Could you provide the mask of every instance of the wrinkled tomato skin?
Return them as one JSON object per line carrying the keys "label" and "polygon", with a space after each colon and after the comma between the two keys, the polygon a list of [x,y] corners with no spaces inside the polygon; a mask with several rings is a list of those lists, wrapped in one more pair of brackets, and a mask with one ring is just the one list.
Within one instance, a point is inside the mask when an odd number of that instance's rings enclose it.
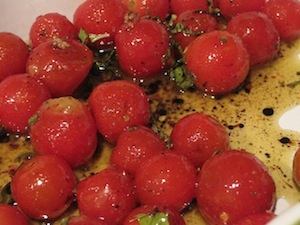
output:
{"label": "wrinkled tomato skin", "polygon": [[78,207],[81,214],[91,217],[100,219],[104,222],[111,225],[120,225],[128,214],[136,207],[136,199],[132,177],[130,176],[122,170],[114,166],[109,166],[103,170],[98,173],[87,178],[79,183],[77,187],[77,197]]}
{"label": "wrinkled tomato skin", "polygon": [[67,18],[67,17],[61,14],[57,13],[47,13],[36,18],[36,19],[33,23],[30,28],[29,35],[31,46],[33,48],[46,41],[53,38],[61,38],[66,39],[70,38],[73,39],[77,39],[77,30],[73,24]]}
{"label": "wrinkled tomato skin", "polygon": [[116,49],[117,54],[120,66],[123,71],[128,75],[139,78],[148,78],[156,76],[162,73],[168,65],[168,61],[167,57],[169,48],[170,39],[167,31],[165,26],[156,21],[149,19],[143,19],[130,26],[126,26],[117,34],[115,39]]}
{"label": "wrinkled tomato skin", "polygon": [[174,14],[178,16],[186,11],[199,11],[208,12],[208,1],[206,0],[170,0],[170,9],[172,14]]}
{"label": "wrinkled tomato skin", "polygon": [[186,49],[184,56],[187,69],[194,77],[194,84],[198,89],[207,94],[216,96],[221,95],[225,95],[233,91],[242,85],[248,74],[250,66],[249,59],[249,55],[241,40],[235,35],[231,34],[227,31],[217,30],[202,34],[194,40]]}
{"label": "wrinkled tomato skin", "polygon": [[111,164],[115,164],[124,170],[132,174],[135,174],[140,165],[144,163],[149,158],[154,155],[160,154],[168,149],[165,143],[152,129],[145,126],[139,126],[137,127],[131,128],[121,133],[113,150],[111,156],[110,160]]}
{"label": "wrinkled tomato skin", "polygon": [[23,73],[26,71],[26,62],[29,56],[29,50],[25,42],[18,36],[12,33],[6,32],[0,32],[0,82],[9,75]]}
{"label": "wrinkled tomato skin", "polygon": [[277,30],[270,19],[264,14],[259,12],[248,12],[239,14],[231,18],[227,25],[227,30],[231,33],[235,34],[241,38],[245,47],[249,53],[250,61],[250,65],[252,66],[265,63],[274,59],[277,55],[279,50],[280,42],[280,38],[279,34]]}
{"label": "wrinkled tomato skin", "polygon": [[265,225],[277,216],[274,213],[270,212],[262,212],[264,213],[260,213],[247,216],[244,218],[240,220],[236,223],[233,225]]}
{"label": "wrinkled tomato skin", "polygon": [[108,225],[107,223],[99,219],[85,216],[86,215],[80,215],[78,216],[74,216],[70,217],[69,221],[68,221],[67,225]]}
{"label": "wrinkled tomato skin", "polygon": [[262,11],[266,1],[264,0],[257,0],[253,1],[243,0],[218,0],[218,3],[217,3],[220,9],[222,15],[228,18],[232,18],[231,17],[241,13],[255,11]]}
{"label": "wrinkled tomato skin", "polygon": [[291,41],[299,37],[300,37],[300,2],[297,0],[273,0],[271,1],[267,1],[262,11],[263,12],[271,19],[274,25],[278,31],[280,35],[281,40],[284,41]]}
{"label": "wrinkled tomato skin", "polygon": [[153,156],[140,166],[135,175],[135,182],[137,195],[138,199],[141,204],[148,204],[159,205],[172,208],[177,211],[180,211],[190,204],[195,196],[196,176],[196,169],[190,160],[183,156],[174,152],[169,151],[162,154]]}
{"label": "wrinkled tomato skin", "polygon": [[219,151],[223,151],[228,149],[229,145],[229,136],[225,128],[218,121],[211,117],[205,114],[201,113],[194,113],[186,116],[180,119],[175,125],[171,133],[170,139],[173,145],[172,150],[185,155],[193,162],[195,166],[201,168],[204,162]]}
{"label": "wrinkled tomato skin", "polygon": [[176,211],[169,208],[153,205],[141,205],[130,212],[125,219],[123,225],[141,225],[140,219],[139,219],[142,215],[149,216],[151,215],[154,216],[158,213],[165,213],[168,219],[168,221],[167,221],[169,225],[183,225],[187,224],[185,223],[183,218],[180,213]]}
{"label": "wrinkled tomato skin", "polygon": [[0,124],[5,127],[7,131],[14,133],[24,134],[28,132],[28,121],[35,113],[42,103],[51,97],[49,89],[41,82],[32,77],[25,73],[23,74],[17,74],[11,75],[5,78],[0,84]]}
{"label": "wrinkled tomato skin", "polygon": [[30,225],[29,220],[18,208],[11,205],[4,204],[0,204],[0,211],[1,225]]}
{"label": "wrinkled tomato skin", "polygon": [[66,160],[72,168],[76,168],[85,164],[91,158],[95,151],[97,146],[97,130],[94,119],[89,109],[80,101],[72,97],[61,97],[59,98],[49,99],[40,106],[36,115],[38,117],[32,123],[30,127],[30,135],[32,146],[36,153],[44,155],[45,154],[54,154]]}
{"label": "wrinkled tomato skin", "polygon": [[91,69],[93,62],[93,52],[84,45],[73,39],[61,39],[57,38],[42,43],[32,50],[26,64],[26,69],[27,73],[43,81],[48,87],[53,97],[59,97],[69,95],[71,95],[86,77]]}
{"label": "wrinkled tomato skin", "polygon": [[45,155],[41,156],[36,156],[27,161],[19,168],[14,176],[12,177],[11,188],[13,198],[24,213],[31,218],[39,220],[52,219],[56,218],[62,214],[70,205],[74,199],[74,192],[76,185],[76,179],[71,168],[65,160],[53,155]]}
{"label": "wrinkled tomato skin", "polygon": [[169,7],[170,9],[169,0],[122,0],[122,2],[129,12],[133,12],[137,14],[139,18],[146,17],[156,17],[162,21],[164,21],[167,17],[169,13]]}
{"label": "wrinkled tomato skin", "polygon": [[232,224],[249,215],[258,213],[262,213],[269,210],[272,210],[275,203],[275,197],[276,193],[274,180],[272,178],[269,174],[265,165],[252,154],[242,150],[227,150],[229,151],[224,151],[212,157],[205,162],[199,174],[197,192],[197,202],[199,211],[205,220],[210,224],[215,225]]}
{"label": "wrinkled tomato skin", "polygon": [[150,122],[150,105],[146,94],[143,89],[132,81],[122,80],[118,80],[114,81],[111,81],[100,84],[94,89],[89,97],[88,101],[97,125],[98,130],[109,143],[116,143],[119,136],[123,131],[133,126],[146,125]]}
{"label": "wrinkled tomato skin", "polygon": [[108,37],[103,38],[93,43],[89,41],[88,45],[93,48],[107,48],[113,45],[115,36],[118,30],[124,22],[124,18],[126,13],[126,10],[120,0],[87,0],[77,7],[74,13],[73,22],[77,30],[83,29],[87,34],[108,34]]}

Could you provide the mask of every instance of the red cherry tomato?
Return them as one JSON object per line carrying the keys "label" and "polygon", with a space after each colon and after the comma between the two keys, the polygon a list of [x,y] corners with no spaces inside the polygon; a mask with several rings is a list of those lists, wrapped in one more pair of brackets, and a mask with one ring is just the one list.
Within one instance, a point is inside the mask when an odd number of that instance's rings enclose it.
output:
{"label": "red cherry tomato", "polygon": [[200,172],[198,180],[197,197],[197,202],[199,210],[204,219],[210,224],[214,224],[218,225],[225,224],[232,224],[249,215],[264,212],[272,209],[275,203],[275,185],[274,181],[268,172],[264,164],[252,154],[241,150],[227,150],[229,151],[224,151],[212,157],[205,162]]}
{"label": "red cherry tomato", "polygon": [[244,218],[240,220],[236,223],[233,224],[235,225],[265,225],[277,216],[274,213],[270,212],[262,212],[264,213],[260,213],[247,216]]}
{"label": "red cherry tomato", "polygon": [[[180,213],[174,210],[172,210],[168,208],[152,205],[143,205],[131,211],[125,219],[123,223],[123,225],[131,225],[152,224],[158,224],[181,225],[185,225],[183,218],[180,214]],[[149,222],[151,221],[152,223]]]}
{"label": "red cherry tomato", "polygon": [[12,177],[11,188],[13,198],[17,203],[21,210],[28,216],[34,219],[43,220],[54,219],[61,215],[70,205],[74,199],[73,192],[76,185],[76,180],[72,170],[66,161],[54,155],[45,155],[41,156],[37,156],[27,161],[19,168],[14,176]]}
{"label": "red cherry tomato", "polygon": [[14,74],[4,79],[0,84],[0,124],[6,128],[10,132],[16,133],[20,133],[25,134],[28,130],[28,121],[34,114],[43,102],[51,97],[50,91],[43,83],[39,81],[27,74]]}
{"label": "red cherry tomato", "polygon": [[291,41],[299,37],[300,37],[300,2],[297,0],[274,0],[270,1],[266,1],[266,3],[262,11],[271,19],[274,25],[280,34],[281,40],[286,41]]}
{"label": "red cherry tomato", "polygon": [[217,3],[220,9],[222,15],[228,18],[229,18],[238,14],[241,13],[253,11],[262,11],[262,9],[264,6],[266,1],[264,0],[257,0],[253,1],[243,0],[218,0],[218,3]]}
{"label": "red cherry tomato", "polygon": [[171,12],[172,14],[176,14],[178,16],[184,12],[187,11],[199,11],[208,12],[208,1],[206,0],[170,0],[170,6]]}
{"label": "red cherry tomato", "polygon": [[227,30],[231,33],[235,34],[241,38],[249,54],[250,60],[250,64],[253,65],[262,64],[272,60],[276,57],[279,50],[280,41],[280,37],[278,32],[272,22],[265,14],[258,12],[245,12],[237,15],[231,18],[227,25]]}
{"label": "red cherry tomato", "polygon": [[135,174],[140,165],[153,155],[160,154],[165,151],[167,147],[164,141],[151,129],[147,127],[143,126],[138,126],[125,131],[121,133],[113,150],[111,155],[110,162],[131,173],[131,174]]}
{"label": "red cherry tomato", "polygon": [[133,12],[137,14],[140,17],[144,17],[148,16],[152,17],[156,17],[163,21],[166,19],[169,13],[169,8],[170,8],[169,4],[169,0],[121,0],[122,2],[129,12]]}
{"label": "red cherry tomato", "polygon": [[229,136],[227,132],[223,126],[219,122],[208,115],[201,113],[193,113],[182,118],[176,123],[172,131],[170,138],[173,145],[172,149],[175,151],[185,155],[193,162],[196,167],[201,167],[206,160],[219,151],[227,150],[229,145]]}
{"label": "red cherry tomato", "polygon": [[66,95],[71,95],[86,77],[93,64],[93,52],[84,45],[73,39],[62,39],[57,38],[44,42],[33,49],[27,62],[27,73],[43,81],[48,87],[53,97],[58,97]]}
{"label": "red cherry tomato", "polygon": [[110,143],[115,143],[122,132],[130,127],[140,125],[146,125],[150,119],[150,106],[147,95],[141,87],[131,81],[121,80],[111,81],[99,84],[92,92],[88,100],[93,114],[95,118],[98,130]]}
{"label": "red cherry tomato", "polygon": [[298,149],[295,153],[294,157],[293,158],[293,178],[297,185],[300,187],[300,149]]}
{"label": "red cherry tomato", "polygon": [[61,98],[50,99],[43,103],[36,114],[36,118],[31,122],[30,133],[31,142],[34,149],[38,154],[54,154],[66,160],[70,164],[72,168],[78,167],[88,162],[88,161],[96,150],[97,142],[97,129],[94,118],[88,108],[80,101],[72,97],[59,97]]}
{"label": "red cherry tomato", "polygon": [[77,216],[72,216],[69,220],[67,224],[68,225],[108,225],[107,223],[97,218],[88,217],[84,215],[81,215]]}
{"label": "red cherry tomato", "polygon": [[[179,15],[175,21],[175,30],[179,30],[174,32],[174,39],[178,42],[183,50],[198,36],[204,33],[212,31],[217,29],[218,25],[217,21],[213,15],[211,14],[200,11],[186,11]],[[177,29],[179,25],[181,28]]]}
{"label": "red cherry tomato", "polygon": [[139,167],[139,168],[136,172],[135,180],[137,196],[141,204],[148,204],[159,205],[172,208],[179,211],[189,205],[195,196],[196,174],[196,170],[192,162],[182,155],[170,151],[162,154],[153,156]]}
{"label": "red cherry tomato", "polygon": [[16,207],[10,205],[4,204],[0,204],[0,211],[1,225],[28,225],[30,224],[28,218]]}
{"label": "red cherry tomato", "polygon": [[15,74],[24,73],[26,69],[26,62],[28,58],[29,54],[29,50],[25,42],[18,36],[14,34],[6,32],[0,32],[0,82],[5,78],[10,75]]}
{"label": "red cherry tomato", "polygon": [[[102,48],[106,48],[113,45],[115,36],[118,30],[122,25],[124,23],[126,10],[120,0],[87,0],[78,6],[74,14],[74,18],[73,22],[75,26],[78,30],[82,28],[89,35],[90,39],[88,43],[90,47]],[[96,39],[93,40],[90,35],[96,35]],[[98,40],[97,35],[102,37]]]}
{"label": "red cherry tomato", "polygon": [[194,77],[195,86],[205,93],[212,95],[222,95],[227,94],[238,88],[243,83],[247,76],[249,71],[249,55],[240,38],[226,31],[215,30],[201,35],[190,44],[187,48],[184,55],[187,69]]}
{"label": "red cherry tomato", "polygon": [[116,49],[117,54],[120,66],[123,71],[127,74],[134,77],[143,78],[147,78],[156,76],[160,74],[168,65],[168,60],[169,46],[170,42],[168,33],[165,26],[153,20],[149,19],[143,19],[137,22],[136,22],[131,25],[126,26],[117,34],[115,39]]}
{"label": "red cherry tomato", "polygon": [[118,168],[113,166],[110,166],[105,169],[101,171],[97,174],[91,176],[80,182],[77,187],[77,197],[78,207],[82,215],[97,218],[102,220],[106,223],[112,225],[117,225],[121,224],[127,215],[135,208],[136,204],[136,198],[134,192],[134,187],[133,182],[131,177],[123,171]]}
{"label": "red cherry tomato", "polygon": [[48,40],[56,37],[57,38],[61,38],[66,39],[70,38],[73,39],[77,39],[77,30],[73,24],[68,19],[68,18],[61,14],[57,13],[47,13],[45,14],[40,16],[36,18],[36,19],[31,26],[29,34],[29,36],[32,48],[34,48],[40,44]]}

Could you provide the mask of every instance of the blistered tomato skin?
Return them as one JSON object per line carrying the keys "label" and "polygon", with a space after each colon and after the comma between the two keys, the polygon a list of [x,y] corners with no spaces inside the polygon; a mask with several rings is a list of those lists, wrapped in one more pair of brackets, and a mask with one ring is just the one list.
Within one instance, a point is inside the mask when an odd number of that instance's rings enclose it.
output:
{"label": "blistered tomato skin", "polygon": [[0,32],[0,82],[9,75],[23,73],[26,71],[26,63],[27,59],[29,56],[29,50],[25,42],[18,36],[12,33],[6,32]]}
{"label": "blistered tomato skin", "polygon": [[195,196],[196,176],[196,169],[192,163],[192,162],[182,155],[171,151],[162,154],[153,156],[140,166],[135,175],[135,182],[137,195],[138,199],[141,204],[148,204],[159,205],[165,207],[169,207],[179,212],[180,211],[189,205]]}
{"label": "blistered tomato skin", "polygon": [[76,179],[71,168],[65,160],[53,155],[46,155],[42,156],[36,156],[27,161],[19,168],[14,176],[12,177],[11,188],[13,198],[17,203],[21,210],[28,216],[33,219],[42,220],[47,220],[56,218],[62,214],[71,204],[74,199],[74,192],[76,184]]}
{"label": "blistered tomato skin", "polygon": [[77,39],[77,30],[71,21],[68,20],[67,17],[61,14],[57,13],[47,13],[36,18],[36,19],[31,26],[29,33],[29,36],[32,49],[33,48],[46,41],[53,38],[62,38],[66,39],[70,38],[73,39]]}
{"label": "blistered tomato skin", "polygon": [[73,39],[65,39],[55,38],[42,43],[32,50],[26,64],[26,69],[27,73],[43,81],[48,87],[53,97],[59,97],[68,95],[72,95],[75,90],[87,76],[93,64],[93,52],[84,45]]}
{"label": "blistered tomato skin", "polygon": [[143,89],[132,81],[122,80],[118,80],[116,81],[109,81],[98,85],[92,92],[88,100],[90,107],[95,118],[98,130],[108,142],[115,143],[122,132],[127,129],[133,126],[146,125],[150,122],[150,104],[147,96]]}
{"label": "blistered tomato skin", "polygon": [[249,54],[251,66],[261,64],[261,65],[273,59],[277,56],[279,50],[280,40],[280,36],[277,30],[270,19],[264,14],[259,12],[248,12],[239,14],[231,18],[227,25],[227,31],[231,33],[235,34],[241,38]]}
{"label": "blistered tomato skin", "polygon": [[177,122],[173,128],[170,138],[173,145],[172,150],[185,155],[193,162],[196,167],[201,167],[206,160],[215,154],[219,151],[223,151],[228,149],[229,145],[229,136],[225,128],[218,121],[211,117],[205,114],[201,113],[194,113],[186,116],[182,118]]}
{"label": "blistered tomato skin", "polygon": [[99,40],[95,41],[90,40],[88,43],[89,46],[95,48],[106,48],[113,45],[115,36],[118,30],[123,24],[125,19],[126,10],[121,1],[117,0],[87,0],[77,7],[73,17],[73,22],[76,28],[79,30],[82,28],[87,34],[98,35],[103,35],[107,36]]}
{"label": "blistered tomato skin", "polygon": [[42,103],[51,97],[50,91],[44,84],[28,74],[24,73],[25,74],[17,74],[11,75],[5,78],[0,84],[0,124],[5,127],[6,130],[10,132],[20,134],[24,134],[28,132],[28,121],[35,113]]}
{"label": "blistered tomato skin", "polygon": [[49,154],[54,154],[66,160],[72,168],[76,168],[87,163],[95,152],[97,145],[97,128],[95,124],[95,121],[89,109],[80,101],[72,97],[61,97],[59,98],[53,98],[46,101],[40,106],[36,114],[32,119],[30,127],[30,136],[32,145],[35,152],[42,155]]}
{"label": "blistered tomato skin", "polygon": [[11,205],[5,204],[0,204],[0,211],[1,225],[29,225],[29,219],[16,207]]}
{"label": "blistered tomato skin", "polygon": [[217,31],[212,31],[199,36],[186,48],[184,55],[185,62],[187,69],[194,77],[194,83],[197,88],[206,94],[218,96],[227,94],[233,91],[242,85],[248,74],[250,65],[249,60],[249,55],[241,40],[237,36],[230,33],[228,31],[216,30]]}
{"label": "blistered tomato skin", "polygon": [[280,35],[281,40],[286,41],[291,41],[299,37],[300,37],[300,2],[297,0],[273,0],[271,1],[267,1],[262,11],[263,12],[271,19],[274,25],[278,31]]}
{"label": "blistered tomato skin", "polygon": [[115,39],[116,49],[117,54],[119,63],[122,70],[127,74],[134,77],[141,78],[148,78],[156,76],[160,74],[167,67],[169,46],[170,41],[168,33],[164,25],[161,24],[156,21],[149,19],[142,19],[136,22],[131,25],[126,26],[117,34]]}
{"label": "blistered tomato skin", "polygon": [[113,166],[109,166],[103,170],[98,173],[87,178],[79,183],[77,187],[77,197],[78,207],[81,214],[91,217],[100,219],[104,222],[111,225],[120,225],[128,214],[135,208],[136,204],[136,197],[134,191],[134,185],[132,179],[133,178],[120,169]]}
{"label": "blistered tomato skin", "polygon": [[176,15],[178,16],[182,13],[186,11],[199,11],[208,12],[208,1],[206,0],[170,0],[170,7],[171,13]]}
{"label": "blistered tomato skin", "polygon": [[268,172],[264,164],[252,154],[242,150],[227,150],[229,151],[224,151],[212,157],[205,162],[199,174],[197,192],[197,201],[199,210],[204,219],[210,224],[215,225],[232,224],[251,214],[262,213],[273,209],[275,202],[276,193],[274,181]]}

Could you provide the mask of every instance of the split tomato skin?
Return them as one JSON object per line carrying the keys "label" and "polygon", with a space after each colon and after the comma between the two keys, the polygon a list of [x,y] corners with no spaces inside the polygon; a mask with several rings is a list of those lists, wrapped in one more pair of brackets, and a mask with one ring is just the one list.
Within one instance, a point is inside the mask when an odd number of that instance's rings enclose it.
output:
{"label": "split tomato skin", "polygon": [[123,27],[117,34],[115,38],[115,42],[117,55],[119,63],[121,68],[127,75],[139,78],[149,78],[157,76],[163,72],[168,66],[168,60],[169,48],[170,40],[169,35],[164,25],[156,21],[149,19],[142,19],[138,21]]}
{"label": "split tomato skin", "polygon": [[24,134],[28,132],[28,120],[32,117],[43,102],[52,97],[48,87],[40,81],[29,75],[25,73],[22,74],[17,74],[11,75],[5,78],[0,84],[0,124],[5,127],[7,131],[18,134]]}
{"label": "split tomato skin", "polygon": [[55,38],[59,38],[66,39],[70,38],[73,39],[77,39],[77,30],[71,21],[69,21],[67,17],[61,14],[57,13],[47,13],[45,14],[37,17],[35,21],[33,23],[30,28],[29,35],[31,47],[34,48],[40,44],[50,39]]}
{"label": "split tomato skin", "polygon": [[6,32],[0,32],[0,82],[5,78],[10,75],[14,74],[25,73],[26,69],[26,62],[29,56],[29,49],[25,42],[18,36],[12,33]]}
{"label": "split tomato skin", "polygon": [[72,168],[76,168],[87,163],[94,153],[97,146],[97,128],[95,124],[95,121],[88,107],[78,100],[69,96],[67,97],[53,98],[46,101],[40,106],[30,125],[30,137],[33,148],[35,152],[41,155],[52,154],[56,155],[66,160]]}
{"label": "split tomato skin", "polygon": [[93,218],[97,218],[108,224],[113,225],[120,225],[128,214],[136,207],[136,199],[133,181],[131,176],[122,170],[117,167],[113,166],[109,166],[98,173],[87,178],[79,182],[76,193],[77,193],[77,201],[79,210],[82,215],[85,215]]}
{"label": "split tomato skin", "polygon": [[72,95],[76,88],[81,84],[88,74],[93,64],[93,52],[83,44],[73,39],[65,39],[55,38],[42,43],[32,50],[26,64],[26,69],[27,73],[43,81],[48,87],[53,97],[58,97]]}
{"label": "split tomato skin", "polygon": [[116,143],[119,136],[123,131],[133,126],[146,125],[150,122],[150,104],[147,96],[143,89],[140,86],[133,82],[128,80],[116,80],[114,81],[110,81],[99,84],[92,92],[88,100],[92,113],[96,121],[97,128],[100,134],[110,143]]}
{"label": "split tomato skin", "polygon": [[245,217],[252,214],[262,213],[273,209],[275,202],[276,194],[275,183],[264,164],[256,157],[252,154],[242,150],[228,150],[215,155],[205,162],[200,172],[199,172],[197,192],[197,202],[199,211],[205,220],[210,224],[214,225],[233,224]]}
{"label": "split tomato skin", "polygon": [[30,225],[29,220],[17,207],[10,205],[1,203],[0,206],[0,211],[1,225]]}
{"label": "split tomato skin", "polygon": [[249,72],[250,65],[248,52],[239,37],[224,30],[217,30],[202,34],[194,40],[186,49],[184,56],[186,67],[188,71],[194,78],[194,84],[199,90],[206,94],[216,96],[221,95],[225,95],[233,91],[243,84]]}
{"label": "split tomato skin", "polygon": [[41,156],[36,156],[22,164],[13,177],[11,183],[11,190],[13,198],[24,213],[32,219],[43,220],[55,219],[59,216],[70,206],[74,199],[74,192],[77,182],[72,170],[68,163],[64,160],[54,155],[45,155]]}

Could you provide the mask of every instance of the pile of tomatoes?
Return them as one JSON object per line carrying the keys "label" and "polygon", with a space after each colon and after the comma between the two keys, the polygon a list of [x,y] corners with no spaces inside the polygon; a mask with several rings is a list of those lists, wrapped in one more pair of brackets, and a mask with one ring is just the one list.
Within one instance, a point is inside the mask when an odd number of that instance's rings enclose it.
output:
{"label": "pile of tomatoes", "polygon": [[[170,137],[162,137],[151,128],[153,118],[149,96],[137,80],[148,80],[170,75],[170,82],[176,81],[181,88],[195,88],[202,94],[212,96],[223,96],[243,86],[251,69],[271,61],[278,56],[281,41],[292,41],[300,36],[300,2],[296,0],[258,0],[249,2],[244,0],[133,0],[86,0],[76,8],[72,22],[62,15],[54,12],[39,16],[31,26],[28,45],[17,35],[0,31],[0,125],[10,134],[27,135],[35,152],[34,156],[24,162],[12,177],[10,187],[14,205],[0,204],[1,224],[30,224],[29,220],[50,222],[62,217],[72,204],[78,206],[78,213],[65,218],[68,225],[98,224],[105,225],[164,224],[185,225],[183,214],[195,201],[201,215],[208,224],[216,225],[227,224],[264,224],[276,216],[273,211],[276,199],[276,189],[275,184],[266,167],[257,157],[244,150],[230,149],[229,135],[224,127],[215,119],[198,111],[182,118],[174,124]],[[76,98],[76,92],[84,85],[95,65],[100,69],[98,58],[114,55],[117,60],[116,79],[102,81],[94,85],[86,98]],[[74,170],[85,166],[92,159],[99,145],[103,140],[112,146],[109,166],[98,173],[79,180],[75,175]],[[296,181],[299,182],[299,172],[295,172]],[[295,162],[295,168],[299,168],[299,162]]]}

